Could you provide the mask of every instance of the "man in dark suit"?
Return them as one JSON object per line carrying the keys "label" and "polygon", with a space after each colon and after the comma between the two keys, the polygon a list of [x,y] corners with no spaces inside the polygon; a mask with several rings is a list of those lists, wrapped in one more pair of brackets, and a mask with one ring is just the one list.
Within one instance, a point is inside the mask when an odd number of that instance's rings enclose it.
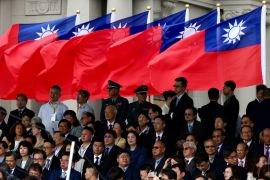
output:
{"label": "man in dark suit", "polygon": [[60,164],[60,162],[58,158],[54,155],[55,143],[52,139],[48,139],[44,141],[43,149],[47,157],[46,160],[45,164],[45,168],[49,171],[51,171],[53,169],[59,168]]}
{"label": "man in dark suit", "polygon": [[159,140],[155,142],[152,148],[152,156],[153,156],[150,160],[145,163],[150,165],[153,169],[156,173],[158,176],[161,171],[163,167],[166,160],[165,153],[166,150],[166,146],[164,142],[160,140]]}
{"label": "man in dark suit", "polygon": [[22,116],[25,112],[26,113],[30,116],[28,117],[34,117],[35,113],[31,110],[27,108],[26,107],[28,99],[26,95],[24,94],[18,94],[16,98],[16,103],[17,109],[14,110],[10,112],[10,114],[8,120],[8,126],[9,128],[14,124],[19,121],[21,121]]}
{"label": "man in dark suit", "polygon": [[175,88],[176,98],[171,102],[170,106],[170,110],[169,113],[172,117],[172,123],[173,131],[175,135],[179,134],[179,130],[181,126],[185,123],[184,114],[185,109],[188,107],[192,107],[193,105],[193,100],[189,97],[185,91],[186,91],[187,86],[187,82],[186,78],[182,77],[180,77],[175,79],[174,90]]}
{"label": "man in dark suit", "polygon": [[184,114],[185,122],[181,128],[178,130],[180,130],[179,137],[178,141],[183,141],[185,140],[187,135],[189,134],[193,134],[198,142],[201,144],[203,143],[204,137],[204,131],[202,126],[200,122],[196,120],[197,116],[197,109],[193,107],[187,107]]}
{"label": "man in dark suit", "polygon": [[148,89],[149,88],[145,85],[141,85],[143,86],[140,86],[134,91],[136,94],[138,100],[134,102],[129,105],[129,108],[127,116],[128,123],[133,122],[138,122],[138,118],[139,114],[143,111],[148,111],[152,104],[151,103],[146,101]]}
{"label": "man in dark suit", "polygon": [[127,117],[127,115],[129,107],[129,103],[127,99],[120,96],[119,91],[122,86],[119,84],[110,80],[108,82],[108,86],[109,94],[110,98],[103,100],[100,114],[100,118],[102,122],[106,122],[105,115],[105,111],[104,111],[106,106],[111,105],[115,106],[117,109],[117,113],[116,118],[119,122],[124,123]]}
{"label": "man in dark suit", "polygon": [[225,132],[221,129],[215,129],[212,134],[212,138],[215,143],[217,147],[217,151],[218,157],[219,155],[222,159],[224,158],[223,155],[225,149],[229,149],[233,147],[234,143],[232,142],[228,142],[226,139]]}
{"label": "man in dark suit", "polygon": [[258,147],[258,155],[260,156],[265,155],[267,157],[268,163],[269,165],[270,161],[270,128],[265,128],[262,132],[262,142]]}
{"label": "man in dark suit", "polygon": [[76,144],[78,144],[78,139],[77,137],[70,134],[71,129],[72,125],[71,125],[70,121],[66,120],[67,119],[63,119],[59,121],[58,126],[60,133],[65,136],[65,140],[70,142],[75,141]]}
{"label": "man in dark suit", "polygon": [[195,144],[193,142],[189,142],[187,141],[183,143],[183,155],[185,163],[185,169],[191,174],[193,174],[196,168],[195,159],[194,159],[196,152],[197,148]]}
{"label": "man in dark suit", "polygon": [[0,130],[2,131],[0,135],[1,139],[4,135],[6,135],[9,128],[8,127],[6,123],[5,122],[5,118],[7,114],[7,113],[6,109],[1,106],[0,107]]}
{"label": "man in dark suit", "polygon": [[36,163],[40,165],[42,168],[42,179],[47,179],[49,176],[49,172],[45,165],[46,164],[46,160],[47,158],[46,153],[42,150],[35,150],[33,154],[33,160],[34,164]]}
{"label": "man in dark suit", "polygon": [[256,99],[248,103],[246,110],[246,114],[250,116],[251,117],[253,116],[259,103],[262,102],[263,98],[263,90],[267,88],[265,85],[261,84],[259,85],[257,85],[256,88]]}
{"label": "man in dark suit", "polygon": [[[50,174],[49,179],[51,180],[66,179],[67,175],[68,166],[69,158],[70,154],[66,152],[66,153],[63,154],[60,161],[60,168],[54,169]],[[70,176],[69,180],[78,180],[82,179],[80,173],[75,170],[72,168],[71,167]],[[74,166],[74,159],[72,159],[72,163]]]}
{"label": "man in dark suit", "polygon": [[243,126],[242,125],[240,132],[240,142],[241,142],[245,143],[248,147],[248,152],[247,157],[251,159],[255,159],[258,155],[258,145],[254,139],[253,138],[253,129],[249,126],[245,126],[247,125]]}
{"label": "man in dark suit", "polygon": [[223,93],[226,97],[226,101],[224,103],[224,115],[227,122],[226,130],[228,133],[233,135],[233,137],[235,137],[236,129],[237,122],[239,114],[239,103],[234,94],[234,89],[235,91],[236,86],[235,82],[231,81],[226,81],[224,84]]}
{"label": "man in dark suit", "polygon": [[14,152],[10,151],[11,152],[7,152],[5,156],[5,161],[8,168],[8,172],[10,176],[14,176],[19,179],[23,179],[28,176],[28,173],[23,169],[17,166],[16,165],[16,159],[17,161],[16,154]]}
{"label": "man in dark suit", "polygon": [[63,134],[62,135],[60,131],[55,131],[53,135],[53,139],[55,142],[55,156],[57,157],[61,157],[64,152],[66,151],[65,148],[66,146],[64,144],[65,136]]}
{"label": "man in dark suit", "polygon": [[224,114],[224,110],[223,106],[218,103],[219,95],[219,90],[215,88],[210,88],[208,91],[208,95],[210,102],[207,104],[198,109],[198,113],[201,120],[201,123],[204,129],[207,129],[207,131],[205,131],[205,134],[206,138],[211,138],[212,133],[214,129],[215,117],[219,115],[219,116],[223,116]]}
{"label": "man in dark suit", "polygon": [[269,122],[270,116],[270,110],[269,112],[270,106],[270,88],[265,88],[263,92],[263,100],[257,107],[256,111],[254,115],[253,122],[254,120],[254,132],[256,137],[258,137],[259,133],[266,127],[270,127],[270,120]]}
{"label": "man in dark suit", "polygon": [[78,153],[82,158],[88,158],[93,155],[92,141],[94,134],[94,130],[92,128],[88,127],[84,127],[81,133],[81,143]]}
{"label": "man in dark suit", "polygon": [[[117,109],[116,106],[111,105],[107,105],[109,106],[106,106],[104,111],[105,115],[105,120],[106,121],[102,122],[102,129],[100,135],[101,136],[103,136],[106,129],[107,130],[113,130],[114,124],[115,122],[119,122],[116,118],[117,113]],[[123,125],[122,122],[121,124]]]}
{"label": "man in dark suit", "polygon": [[248,152],[248,147],[245,143],[241,142],[238,144],[237,145],[236,149],[238,161],[238,166],[242,167],[248,171],[246,172],[252,172],[255,166],[254,167],[255,161],[251,159],[247,156]]}

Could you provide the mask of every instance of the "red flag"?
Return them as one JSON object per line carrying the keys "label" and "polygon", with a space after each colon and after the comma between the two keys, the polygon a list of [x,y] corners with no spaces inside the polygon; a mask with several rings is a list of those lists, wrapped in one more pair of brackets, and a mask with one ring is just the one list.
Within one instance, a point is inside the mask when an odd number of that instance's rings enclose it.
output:
{"label": "red flag", "polygon": [[46,67],[39,75],[36,82],[37,83],[35,96],[38,101],[44,101],[48,100],[49,89],[52,85],[57,84],[62,88],[61,97],[62,100],[76,98],[77,90],[82,88],[88,90],[91,94],[92,99],[100,98],[102,93],[100,88],[108,72],[105,55],[109,46],[115,42],[129,35],[129,28],[125,29],[112,29],[97,31],[86,35],[73,38],[69,40],[58,41],[49,44],[41,49],[41,54]]}
{"label": "red flag", "polygon": [[[162,28],[159,26],[153,27],[143,32],[124,39],[111,46],[108,52],[107,56],[110,72],[107,80],[112,80],[117,82],[123,86],[121,89],[121,95],[126,96],[134,96],[134,91],[138,86],[143,85],[147,85],[149,88],[149,94],[157,94],[157,91],[151,86],[150,79],[150,72],[147,66],[150,60],[160,52],[161,41],[162,37]],[[103,89],[107,88],[106,87],[107,81],[103,84]]]}
{"label": "red flag", "polygon": [[0,58],[3,58],[3,54],[4,50],[5,50],[14,45],[18,43],[18,38],[19,24],[15,24],[11,25],[7,31],[1,36],[0,37]]}
{"label": "red flag", "polygon": [[22,93],[26,94],[30,98],[34,98],[34,91],[35,87],[34,85],[36,75],[41,71],[44,67],[43,63],[40,58],[39,51],[42,46],[53,41],[57,38],[57,35],[52,35],[37,41],[33,40],[27,41],[16,45],[11,48],[7,49],[4,53],[4,61],[2,64],[0,71],[1,75],[0,82],[5,85],[5,88],[1,88],[0,97],[6,99],[15,99],[18,93]]}
{"label": "red flag", "polygon": [[181,76],[186,77],[189,81],[188,88],[191,90],[206,90],[212,87],[223,88],[223,83],[227,80],[231,80],[235,81],[238,87],[244,87],[257,84],[262,83],[261,58],[261,27],[261,9],[259,8],[249,13],[223,22],[207,30],[202,31],[181,41],[178,42],[172,46],[163,53],[157,56],[149,65],[151,72],[151,80],[153,85],[160,92],[171,88],[175,78]]}

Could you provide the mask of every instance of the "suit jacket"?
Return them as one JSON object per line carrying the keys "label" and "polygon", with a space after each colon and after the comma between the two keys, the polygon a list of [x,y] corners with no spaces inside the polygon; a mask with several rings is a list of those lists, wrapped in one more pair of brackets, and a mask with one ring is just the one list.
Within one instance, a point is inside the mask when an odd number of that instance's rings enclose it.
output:
{"label": "suit jacket", "polygon": [[157,176],[158,176],[162,169],[164,165],[167,158],[164,156],[161,160],[157,167],[155,169],[155,164],[156,160],[153,158],[150,159],[145,163],[151,166],[157,174]]}
{"label": "suit jacket", "polygon": [[106,122],[104,110],[105,110],[106,106],[111,105],[112,105],[116,106],[117,110],[117,112],[116,119],[122,123],[124,123],[127,117],[127,115],[129,107],[129,103],[127,99],[123,97],[119,96],[119,98],[118,96],[114,102],[112,99],[113,98],[110,98],[103,100],[100,114],[100,118],[102,122]]}
{"label": "suit jacket", "polygon": [[27,171],[17,166],[16,166],[14,170],[12,175],[20,179],[23,179],[28,176],[28,175]]}
{"label": "suit jacket", "polygon": [[255,112],[253,122],[254,120],[254,132],[257,139],[258,139],[259,135],[258,137],[259,134],[264,128],[269,127],[270,127],[270,120],[269,122],[270,116],[270,110],[269,112],[270,106],[270,99],[264,99],[257,107]]}
{"label": "suit jacket", "polygon": [[[56,169],[54,169],[50,174],[49,179],[52,180],[56,180],[61,179],[62,169],[60,168]],[[71,169],[70,178],[70,180],[78,180],[82,179],[80,173],[73,169]]]}
{"label": "suit jacket", "polygon": [[[24,168],[22,169],[25,169],[27,172],[29,168],[33,162],[33,159],[31,158],[29,158],[26,163]],[[21,158],[17,160],[16,164],[19,168],[20,167],[23,160],[21,159],[23,158]]]}
{"label": "suit jacket", "polygon": [[57,159],[57,157],[53,155],[53,157],[50,163],[50,166],[48,170],[50,171],[56,169],[60,167],[60,161],[58,157]]}
{"label": "suit jacket", "polygon": [[142,179],[140,177],[140,173],[139,169],[135,166],[131,165],[130,164],[124,173],[124,179],[127,180],[138,180]]}
{"label": "suit jacket", "polygon": [[[205,176],[210,178],[214,180],[218,179],[216,175],[216,173],[212,165],[210,165],[210,167],[205,173],[206,175]],[[196,169],[192,175],[192,176],[194,180],[197,176],[202,175],[202,173],[197,167]]]}
{"label": "suit jacket", "polygon": [[215,127],[214,128],[215,117],[218,115],[224,115],[224,107],[221,105],[216,101],[211,101],[206,105],[205,105],[198,109],[198,113],[201,120],[201,123],[204,129],[207,129],[207,131],[205,131],[205,135],[207,138],[211,138],[212,134],[213,131]]}
{"label": "suit jacket", "polygon": [[21,115],[19,112],[19,109],[16,109],[10,112],[8,120],[8,126],[9,128],[14,124],[19,121],[21,121],[22,115],[23,114],[26,113],[33,117],[35,116],[35,113],[31,110],[27,108],[25,108],[22,113]]}
{"label": "suit jacket", "polygon": [[226,130],[229,134],[231,134],[235,135],[236,127],[237,120],[239,115],[239,103],[235,96],[236,95],[233,95],[227,99],[224,103],[224,115],[226,119],[227,123]]}
{"label": "suit jacket", "polygon": [[94,164],[94,155],[90,156],[89,160],[91,165],[94,166],[95,166],[96,169],[104,176],[105,176],[110,168],[113,167],[113,162],[110,162],[108,158],[103,154],[101,158],[100,163],[99,165]]}
{"label": "suit jacket", "polygon": [[[204,130],[200,122],[196,120],[195,120],[193,124],[192,132],[190,133],[194,134],[195,137],[200,144],[202,144],[204,139],[205,139],[204,135]],[[186,137],[189,133],[190,135],[188,128],[188,124],[186,123],[180,128],[180,132],[179,139],[181,140],[185,140]]]}
{"label": "suit jacket", "polygon": [[258,104],[259,106],[259,101],[256,99],[248,103],[246,110],[246,114],[250,116],[252,119],[254,116],[254,112],[255,114]]}
{"label": "suit jacket", "polygon": [[140,168],[145,162],[147,158],[147,152],[145,148],[143,147],[141,147],[137,146],[134,151],[132,151],[128,148],[125,149],[129,152],[131,159],[131,164],[137,167],[138,168]]}
{"label": "suit jacket", "polygon": [[189,163],[190,164],[186,164],[186,170],[191,174],[193,174],[196,169],[196,165],[194,157]]}
{"label": "suit jacket", "polygon": [[185,109],[188,107],[193,106],[193,100],[185,93],[184,93],[181,98],[177,105],[176,106],[177,98],[173,99],[170,105],[170,109],[169,114],[172,114],[173,112],[172,119],[172,124],[173,130],[175,135],[179,133],[179,130],[182,124],[183,125],[185,123],[184,114]]}
{"label": "suit jacket", "polygon": [[124,150],[121,149],[121,148],[115,145],[114,144],[109,152],[109,154],[105,154],[103,155],[107,158],[108,162],[109,162],[113,165],[111,166],[117,166],[117,162],[116,158],[117,160],[117,155]]}

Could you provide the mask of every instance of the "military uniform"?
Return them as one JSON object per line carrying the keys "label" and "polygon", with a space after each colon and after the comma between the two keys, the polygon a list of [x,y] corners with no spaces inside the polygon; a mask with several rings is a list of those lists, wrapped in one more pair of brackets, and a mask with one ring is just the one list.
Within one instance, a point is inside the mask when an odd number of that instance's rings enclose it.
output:
{"label": "military uniform", "polygon": [[[129,107],[127,118],[128,122],[136,122],[138,121],[138,117],[142,111],[148,111],[152,104],[151,103],[146,101],[142,102],[137,101],[132,103],[131,103]],[[139,87],[134,91],[137,94],[147,94],[148,88],[147,86],[143,85]]]}

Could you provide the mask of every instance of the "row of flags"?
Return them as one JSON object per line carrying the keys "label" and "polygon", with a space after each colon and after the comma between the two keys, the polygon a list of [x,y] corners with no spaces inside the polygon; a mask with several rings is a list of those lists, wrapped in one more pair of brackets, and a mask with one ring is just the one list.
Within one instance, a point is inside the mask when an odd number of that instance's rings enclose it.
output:
{"label": "row of flags", "polygon": [[75,98],[78,89],[85,89],[91,92],[91,99],[103,98],[107,96],[107,83],[109,79],[117,82],[122,85],[121,94],[125,96],[133,96],[136,88],[143,84],[149,86],[149,95],[161,94],[164,90],[171,89],[175,77],[184,76],[189,80],[188,90],[206,90],[212,87],[222,88],[223,82],[230,79],[235,81],[239,87],[254,85],[263,82],[263,70],[264,66],[262,41],[265,29],[265,7],[263,6],[245,14],[220,23],[219,8],[208,13],[198,18],[190,20],[187,19],[186,10],[181,11],[167,17],[151,23],[147,22],[149,11],[116,21],[112,21],[112,13],[81,24],[76,24],[76,15],[44,23],[28,24],[13,24],[0,38],[0,84],[0,99],[14,99],[18,93],[24,93],[30,98],[34,98],[38,101],[47,101],[50,87],[56,83],[62,87],[62,100]]}

